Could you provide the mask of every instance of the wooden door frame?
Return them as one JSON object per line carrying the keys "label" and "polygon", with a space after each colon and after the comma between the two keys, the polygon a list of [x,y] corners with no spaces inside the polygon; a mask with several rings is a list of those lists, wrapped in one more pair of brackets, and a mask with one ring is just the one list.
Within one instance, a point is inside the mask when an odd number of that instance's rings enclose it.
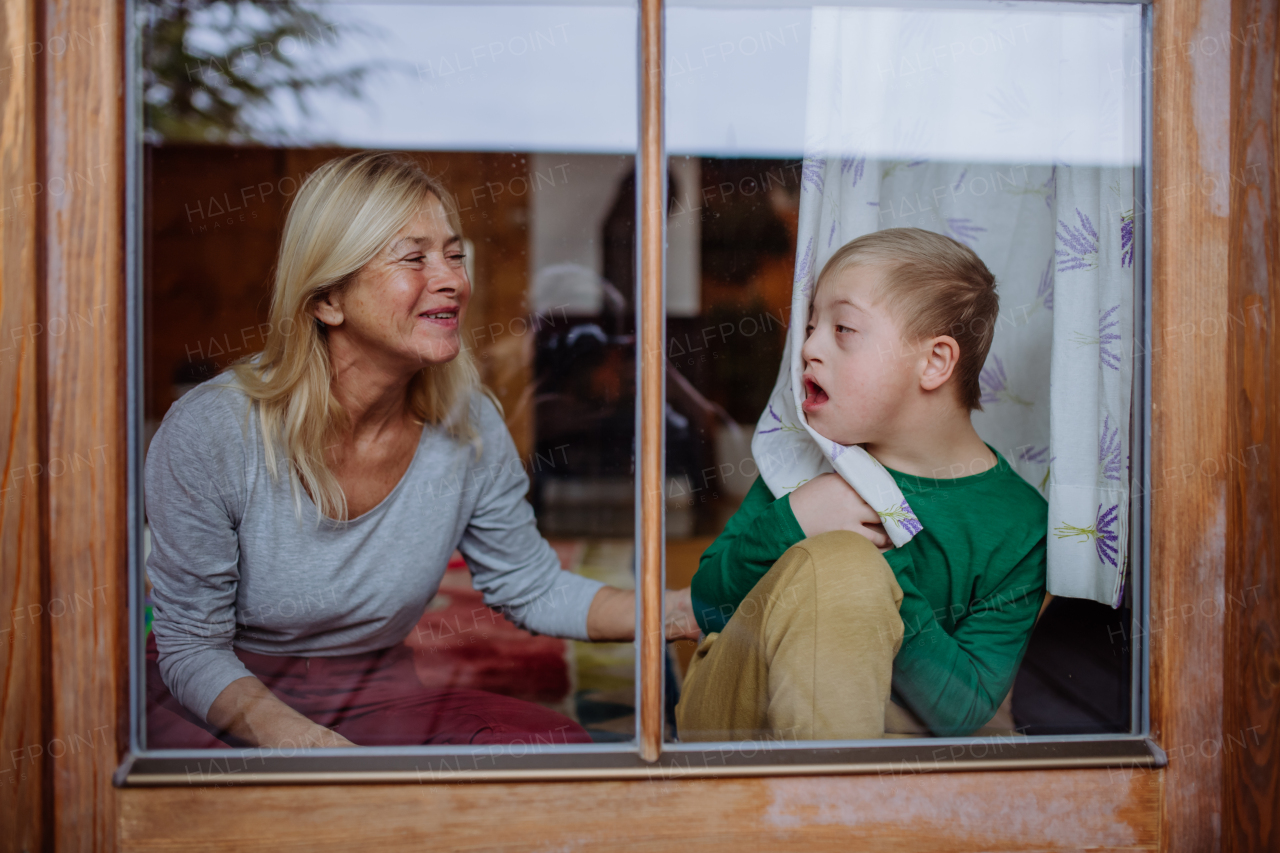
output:
{"label": "wooden door frame", "polygon": [[[1280,617],[1273,537],[1280,505],[1271,466],[1278,416],[1272,310],[1277,296],[1276,11],[1266,0],[1155,0],[1151,73],[1154,91],[1151,539],[1151,727],[1172,760],[1165,770],[1071,770],[670,781],[121,790],[109,783],[128,742],[127,586],[124,37],[123,9],[99,0],[6,0],[1,37],[9,58],[1,164],[5,195],[21,214],[0,220],[2,333],[24,328],[15,368],[0,368],[0,393],[13,404],[1,426],[7,457],[2,488],[13,490],[14,470],[35,471],[30,489],[0,510],[0,573],[11,611],[31,613],[31,628],[4,662],[3,754],[23,762],[17,796],[0,798],[0,824],[20,828],[0,843],[13,849],[271,849],[308,832],[307,849],[417,849],[424,845],[525,849],[532,843],[653,849],[706,841],[842,850],[854,832],[872,849],[957,850],[1099,848],[1205,851],[1275,843],[1280,742],[1275,731],[1276,626]],[[1231,464],[1250,448],[1254,465]]]}

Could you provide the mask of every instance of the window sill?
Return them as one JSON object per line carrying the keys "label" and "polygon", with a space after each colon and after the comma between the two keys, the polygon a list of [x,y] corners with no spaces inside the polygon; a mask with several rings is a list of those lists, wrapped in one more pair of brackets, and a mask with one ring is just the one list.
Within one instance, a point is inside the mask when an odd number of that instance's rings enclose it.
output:
{"label": "window sill", "polygon": [[776,747],[757,742],[713,744],[669,744],[657,762],[647,764],[635,752],[558,750],[553,754],[515,755],[509,746],[471,748],[415,747],[313,750],[304,755],[263,755],[255,750],[195,751],[154,751],[128,755],[113,777],[117,787],[152,787],[298,784],[425,783],[602,780],[663,780],[722,777],[876,774],[890,777],[953,771],[1096,768],[1158,768],[1167,765],[1166,753],[1148,737],[1125,735],[1028,738],[927,739],[853,746],[817,742],[805,747]]}

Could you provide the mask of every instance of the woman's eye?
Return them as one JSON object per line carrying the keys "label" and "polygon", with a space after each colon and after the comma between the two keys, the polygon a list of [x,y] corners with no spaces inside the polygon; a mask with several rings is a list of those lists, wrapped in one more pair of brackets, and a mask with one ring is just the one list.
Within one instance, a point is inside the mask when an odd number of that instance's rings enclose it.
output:
{"label": "woman's eye", "polygon": [[417,254],[415,255],[409,256],[404,259],[405,261],[415,263],[423,261],[425,259],[425,255],[421,254]]}

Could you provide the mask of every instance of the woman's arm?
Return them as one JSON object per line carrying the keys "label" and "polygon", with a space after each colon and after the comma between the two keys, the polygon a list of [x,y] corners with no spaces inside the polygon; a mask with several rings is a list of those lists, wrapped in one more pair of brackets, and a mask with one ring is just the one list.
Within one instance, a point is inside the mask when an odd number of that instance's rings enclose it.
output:
{"label": "woman's arm", "polygon": [[313,722],[275,697],[257,677],[245,677],[234,681],[221,691],[208,710],[207,722],[245,742],[258,747],[347,747],[356,745],[333,731]]}
{"label": "woman's arm", "polygon": [[206,721],[209,705],[227,685],[251,674],[234,653],[233,641],[237,627],[236,599],[239,582],[239,548],[237,525],[243,505],[243,476],[248,464],[244,449],[233,444],[240,431],[235,414],[222,406],[216,393],[201,385],[172,406],[150,444],[145,463],[145,499],[152,546],[146,565],[155,608],[153,627],[162,679],[174,697],[198,718]]}
{"label": "woman's arm", "polygon": [[[470,566],[476,587],[483,593],[485,604],[500,610],[519,626],[547,635],[595,641],[628,641],[635,637],[635,593],[562,570],[558,557],[538,530],[532,508],[525,498],[530,484],[505,424],[491,401],[477,394],[476,422],[482,433],[482,454],[467,473],[467,488],[478,488],[478,498],[458,548]],[[669,639],[695,638],[699,635],[686,590],[666,592],[665,636]]]}
{"label": "woman's arm", "polygon": [[[593,598],[587,617],[588,638],[593,641],[627,641],[635,638],[635,592],[607,586],[600,589]],[[690,589],[685,589],[673,591],[669,590],[664,593],[665,605],[664,633],[667,640],[698,639],[701,633],[694,618],[690,598]]]}
{"label": "woman's arm", "polygon": [[236,598],[239,581],[239,543],[236,529],[244,506],[244,475],[248,464],[240,428],[241,412],[225,404],[217,389],[201,388],[175,405],[152,440],[146,461],[146,500],[153,545],[147,566],[156,608],[153,624],[162,679],[178,701],[194,715],[248,743],[260,746],[349,745],[344,739],[306,719],[275,697],[237,658],[233,643],[237,625]]}
{"label": "woman's arm", "polygon": [[[603,582],[563,570],[558,556],[538,530],[532,507],[526,498],[530,483],[511,436],[493,402],[477,392],[473,396],[472,412],[481,440],[479,457],[472,460],[465,473],[462,494],[476,496],[458,547],[470,568],[475,588],[481,592],[485,604],[499,611],[514,624],[539,634],[580,640],[630,637],[620,632],[620,615],[627,605],[607,592],[596,605],[596,597],[606,588]],[[588,630],[589,613],[595,607],[597,635]],[[430,496],[423,508],[427,517],[436,512]],[[437,500],[453,502],[458,498],[446,494]]]}

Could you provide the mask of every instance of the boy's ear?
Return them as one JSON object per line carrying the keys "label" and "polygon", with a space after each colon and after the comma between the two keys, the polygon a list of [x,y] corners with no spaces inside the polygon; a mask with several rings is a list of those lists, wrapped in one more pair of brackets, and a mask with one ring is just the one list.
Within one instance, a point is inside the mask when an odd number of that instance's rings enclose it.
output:
{"label": "boy's ear", "polygon": [[943,386],[952,376],[960,355],[960,349],[957,341],[951,336],[943,335],[926,342],[925,359],[920,381],[921,388],[926,391],[933,391]]}

